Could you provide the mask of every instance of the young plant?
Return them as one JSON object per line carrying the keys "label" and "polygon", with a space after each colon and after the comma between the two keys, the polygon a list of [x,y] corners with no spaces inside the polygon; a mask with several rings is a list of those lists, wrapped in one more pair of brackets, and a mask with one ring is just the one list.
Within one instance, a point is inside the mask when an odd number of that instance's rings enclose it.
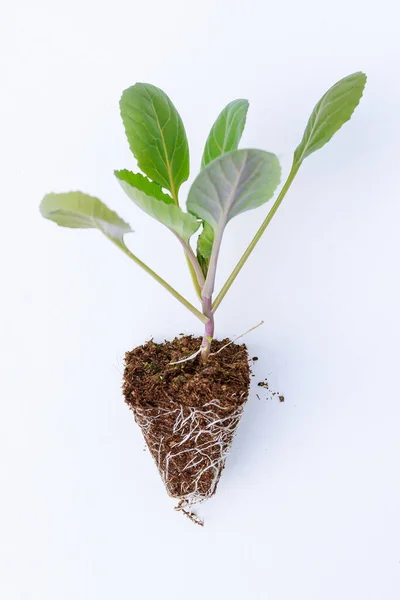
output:
{"label": "young plant", "polygon": [[[248,107],[247,100],[236,100],[227,105],[215,121],[206,142],[200,170],[189,191],[186,204],[187,213],[179,206],[180,185],[189,178],[189,151],[185,130],[179,114],[166,94],[152,85],[139,83],[124,91],[120,102],[121,114],[130,148],[143,174],[123,170],[114,173],[122,188],[137,206],[170,229],[182,246],[201,307],[197,308],[129,250],[123,237],[132,231],[128,224],[96,198],[77,192],[45,195],[40,208],[42,215],[62,226],[76,228],[97,228],[135,262],[151,275],[205,325],[201,342],[188,335],[160,345],[150,341],[126,354],[123,389],[126,403],[131,407],[169,494],[180,501],[177,508],[195,519],[185,508],[210,497],[214,494],[249,392],[250,378],[248,355],[245,346],[214,340],[215,352],[210,353],[214,332],[214,315],[221,302],[272,219],[306,157],[326,144],[345,122],[349,120],[362,95],[366,80],[364,73],[355,73],[339,81],[323,95],[311,114],[302,139],[295,151],[290,172],[270,211],[214,300],[215,281],[222,240],[228,222],[241,213],[259,206],[271,199],[280,181],[280,165],[276,156],[263,150],[238,148],[245,124]],[[196,247],[190,241],[199,230]],[[193,360],[199,353],[201,361]]]}
{"label": "young plant", "polygon": [[[215,121],[205,145],[200,171],[190,188],[186,203],[187,213],[180,207],[179,192],[181,185],[189,178],[189,148],[184,126],[177,110],[167,95],[160,89],[150,84],[138,83],[123,92],[120,102],[120,110],[129,146],[143,174],[124,170],[115,171],[116,178],[127,195],[138,207],[170,229],[182,246],[197,295],[201,303],[201,311],[197,308],[129,250],[123,237],[132,231],[130,226],[98,199],[79,192],[46,195],[40,206],[41,214],[61,226],[75,228],[98,228],[128,256],[153,277],[205,325],[204,334],[199,352],[203,361],[208,358],[214,333],[214,315],[229,289],[272,219],[293,181],[305,158],[326,144],[345,122],[349,120],[362,95],[366,80],[364,73],[357,72],[339,81],[324,94],[313,110],[300,143],[295,150],[291,170],[274,204],[214,301],[215,281],[222,240],[228,222],[241,213],[259,207],[271,199],[280,181],[281,172],[278,159],[274,154],[256,149],[237,149],[246,123],[248,100],[235,100],[226,106]],[[191,238],[200,229],[196,250],[192,247]]]}

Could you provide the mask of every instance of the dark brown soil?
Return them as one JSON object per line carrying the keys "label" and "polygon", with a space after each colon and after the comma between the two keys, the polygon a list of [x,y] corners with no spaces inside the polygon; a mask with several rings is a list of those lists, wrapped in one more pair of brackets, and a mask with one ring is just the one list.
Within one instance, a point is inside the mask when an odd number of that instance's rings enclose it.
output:
{"label": "dark brown soil", "polygon": [[198,350],[202,339],[185,336],[160,344],[151,341],[126,353],[123,392],[127,403],[133,411],[136,422],[141,426],[143,434],[170,495],[192,503],[208,498],[215,492],[244,404],[247,399],[250,380],[250,371],[246,345],[231,344],[216,354],[229,340],[213,341],[208,362],[201,363],[198,357],[177,365],[169,364],[189,356]]}
{"label": "dark brown soil", "polygon": [[267,380],[262,381],[258,382],[258,386],[261,387],[265,388],[265,389],[269,390],[269,384]]}

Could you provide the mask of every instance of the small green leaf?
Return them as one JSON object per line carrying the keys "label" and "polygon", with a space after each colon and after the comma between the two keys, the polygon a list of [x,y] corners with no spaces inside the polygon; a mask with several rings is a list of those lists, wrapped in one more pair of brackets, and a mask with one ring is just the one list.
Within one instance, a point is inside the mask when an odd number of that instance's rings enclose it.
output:
{"label": "small green leaf", "polygon": [[360,71],[344,78],[332,86],[322,97],[315,107],[311,115],[305,130],[302,141],[295,151],[294,156],[294,164],[299,165],[308,156],[325,145],[342,126],[346,122],[350,119],[362,96],[366,81],[366,75]]}
{"label": "small green leaf", "polygon": [[245,126],[247,113],[249,105],[248,101],[243,99],[238,99],[228,104],[220,114],[212,127],[205,146],[201,164],[202,168],[218,157],[230,151],[237,149],[239,143]]}
{"label": "small green leaf", "polygon": [[189,192],[187,204],[188,211],[209,223],[214,232],[215,237],[220,236],[227,222],[238,214],[257,207],[263,204],[271,198],[280,180],[280,166],[277,157],[273,154],[258,150],[235,150],[211,162],[196,178]]}
{"label": "small green leaf", "polygon": [[206,278],[208,269],[209,261],[211,255],[214,238],[214,233],[212,227],[207,223],[203,220],[203,228],[198,238],[197,245],[197,258],[201,267],[203,273]]}
{"label": "small green leaf", "polygon": [[122,179],[148,196],[153,197],[167,204],[175,204],[173,198],[168,194],[164,193],[160,185],[144,176],[139,173],[135,174],[133,172],[123,169],[125,170],[115,170],[114,174],[121,184]]}
{"label": "small green leaf", "polygon": [[53,221],[61,226],[71,228],[97,228],[121,247],[124,247],[123,235],[132,231],[129,225],[120,218],[116,213],[111,210],[97,198],[85,194],[81,192],[73,192],[57,194],[52,193],[45,196],[40,205],[40,211],[43,217]]}
{"label": "small green leaf", "polygon": [[203,229],[199,236],[197,246],[197,251],[204,259],[209,259],[211,255],[214,238],[213,228],[207,222],[203,222]]}
{"label": "small green leaf", "polygon": [[198,230],[200,223],[193,215],[183,212],[181,208],[174,203],[172,198],[166,194],[164,194],[158,185],[139,174],[135,174],[127,170],[123,170],[114,172],[121,186],[134,203],[146,213],[168,227],[186,242]]}
{"label": "small green leaf", "polygon": [[171,192],[173,199],[177,204],[177,195],[181,184],[189,178],[189,152],[187,139],[183,123],[175,107],[167,95],[161,90],[153,85],[142,83],[138,83],[123,92],[120,102],[120,110],[130,148],[137,160],[139,168],[150,178]]}

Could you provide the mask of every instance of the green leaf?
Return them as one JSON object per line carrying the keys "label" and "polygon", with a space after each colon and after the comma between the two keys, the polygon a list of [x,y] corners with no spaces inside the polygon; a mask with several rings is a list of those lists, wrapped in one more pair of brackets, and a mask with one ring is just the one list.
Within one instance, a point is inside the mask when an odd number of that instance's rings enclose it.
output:
{"label": "green leaf", "polygon": [[207,222],[203,221],[203,228],[198,238],[197,245],[197,258],[202,270],[205,277],[207,275],[208,267],[213,245],[214,239],[214,233],[212,228]]}
{"label": "green leaf", "polygon": [[122,220],[117,214],[109,209],[97,198],[78,192],[56,194],[49,194],[44,197],[40,205],[40,211],[43,217],[51,220],[64,227],[75,228],[96,228],[101,231],[121,249],[130,258],[150,275],[205,324],[208,322],[208,318],[197,309],[155,272],[129,250],[125,244],[123,238],[124,234],[132,231],[129,225]]}
{"label": "green leaf", "polygon": [[207,222],[203,222],[203,229],[198,239],[197,247],[197,251],[204,259],[209,259],[211,255],[214,238],[214,233],[212,228]]}
{"label": "green leaf", "polygon": [[201,167],[203,168],[212,161],[222,155],[230,151],[237,149],[245,126],[247,113],[249,105],[248,101],[243,99],[238,99],[228,104],[220,114],[212,127],[206,143],[202,159]]}
{"label": "green leaf", "polygon": [[[233,101],[226,106],[219,115],[212,127],[206,142],[201,164],[202,169],[215,159],[224,154],[237,149],[245,126],[249,103],[246,99],[239,99]],[[197,256],[205,274],[207,272],[209,259],[211,254],[214,237],[213,229],[207,222],[203,221],[203,229],[198,239],[197,248]]]}
{"label": "green leaf", "polygon": [[366,81],[366,75],[360,71],[344,78],[332,86],[322,97],[315,107],[311,115],[305,130],[302,141],[295,151],[294,156],[294,162],[297,166],[308,156],[325,145],[342,126],[342,125],[350,119],[362,96]]}
{"label": "green leaf", "polygon": [[163,193],[159,185],[158,185],[139,174],[135,174],[127,170],[115,171],[115,175],[124,190],[134,203],[145,212],[149,215],[165,225],[186,242],[198,230],[200,223],[193,215],[183,212],[181,208],[174,203],[171,197]]}
{"label": "green leaf", "polygon": [[45,196],[40,205],[40,211],[43,217],[53,221],[61,226],[71,228],[96,228],[101,231],[109,238],[120,246],[124,248],[123,235],[132,231],[131,227],[97,198],[85,194],[81,192],[73,192],[57,194],[52,193]]}
{"label": "green leaf", "polygon": [[123,170],[115,170],[114,173],[119,182],[124,181],[136,188],[147,196],[155,198],[167,204],[175,204],[173,199],[170,195],[163,192],[161,186],[157,183],[138,173],[137,174],[125,169]]}
{"label": "green leaf", "polygon": [[153,85],[142,83],[137,83],[123,92],[120,102],[120,110],[130,148],[136,159],[139,167],[146,175],[159,184],[170,191],[176,203],[179,189],[182,183],[188,179],[189,173],[189,152],[187,138],[182,121],[175,107],[167,95],[161,90]]}
{"label": "green leaf", "polygon": [[263,204],[271,198],[280,180],[280,166],[277,157],[273,154],[258,150],[235,150],[220,157],[209,164],[195,179],[189,192],[187,204],[188,211],[207,222],[214,231],[215,237],[221,236],[224,228],[228,221],[238,214],[257,207]]}

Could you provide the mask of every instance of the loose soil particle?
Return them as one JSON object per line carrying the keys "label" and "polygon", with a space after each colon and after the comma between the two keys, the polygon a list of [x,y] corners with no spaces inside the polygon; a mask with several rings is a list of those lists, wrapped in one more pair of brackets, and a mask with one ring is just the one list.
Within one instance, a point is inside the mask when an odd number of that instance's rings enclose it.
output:
{"label": "loose soil particle", "polygon": [[285,400],[284,396],[279,393],[279,392],[270,390],[270,387],[267,379],[266,378],[262,381],[258,382],[258,386],[263,388],[267,390],[272,398],[277,397],[278,397],[279,401],[279,402],[283,403]]}
{"label": "loose soil particle", "polygon": [[157,465],[168,492],[173,497],[182,499],[189,504],[201,501],[214,494],[237,426],[247,399],[250,380],[250,369],[246,346],[232,343],[218,353],[230,340],[213,340],[209,360],[203,363],[197,358],[175,365],[170,364],[195,353],[201,343],[201,338],[183,336],[162,344],[151,341],[126,353],[123,390],[126,402],[133,412]]}
{"label": "loose soil particle", "polygon": [[269,385],[267,380],[262,381],[258,382],[258,386],[261,387],[262,387],[268,390],[269,389]]}

